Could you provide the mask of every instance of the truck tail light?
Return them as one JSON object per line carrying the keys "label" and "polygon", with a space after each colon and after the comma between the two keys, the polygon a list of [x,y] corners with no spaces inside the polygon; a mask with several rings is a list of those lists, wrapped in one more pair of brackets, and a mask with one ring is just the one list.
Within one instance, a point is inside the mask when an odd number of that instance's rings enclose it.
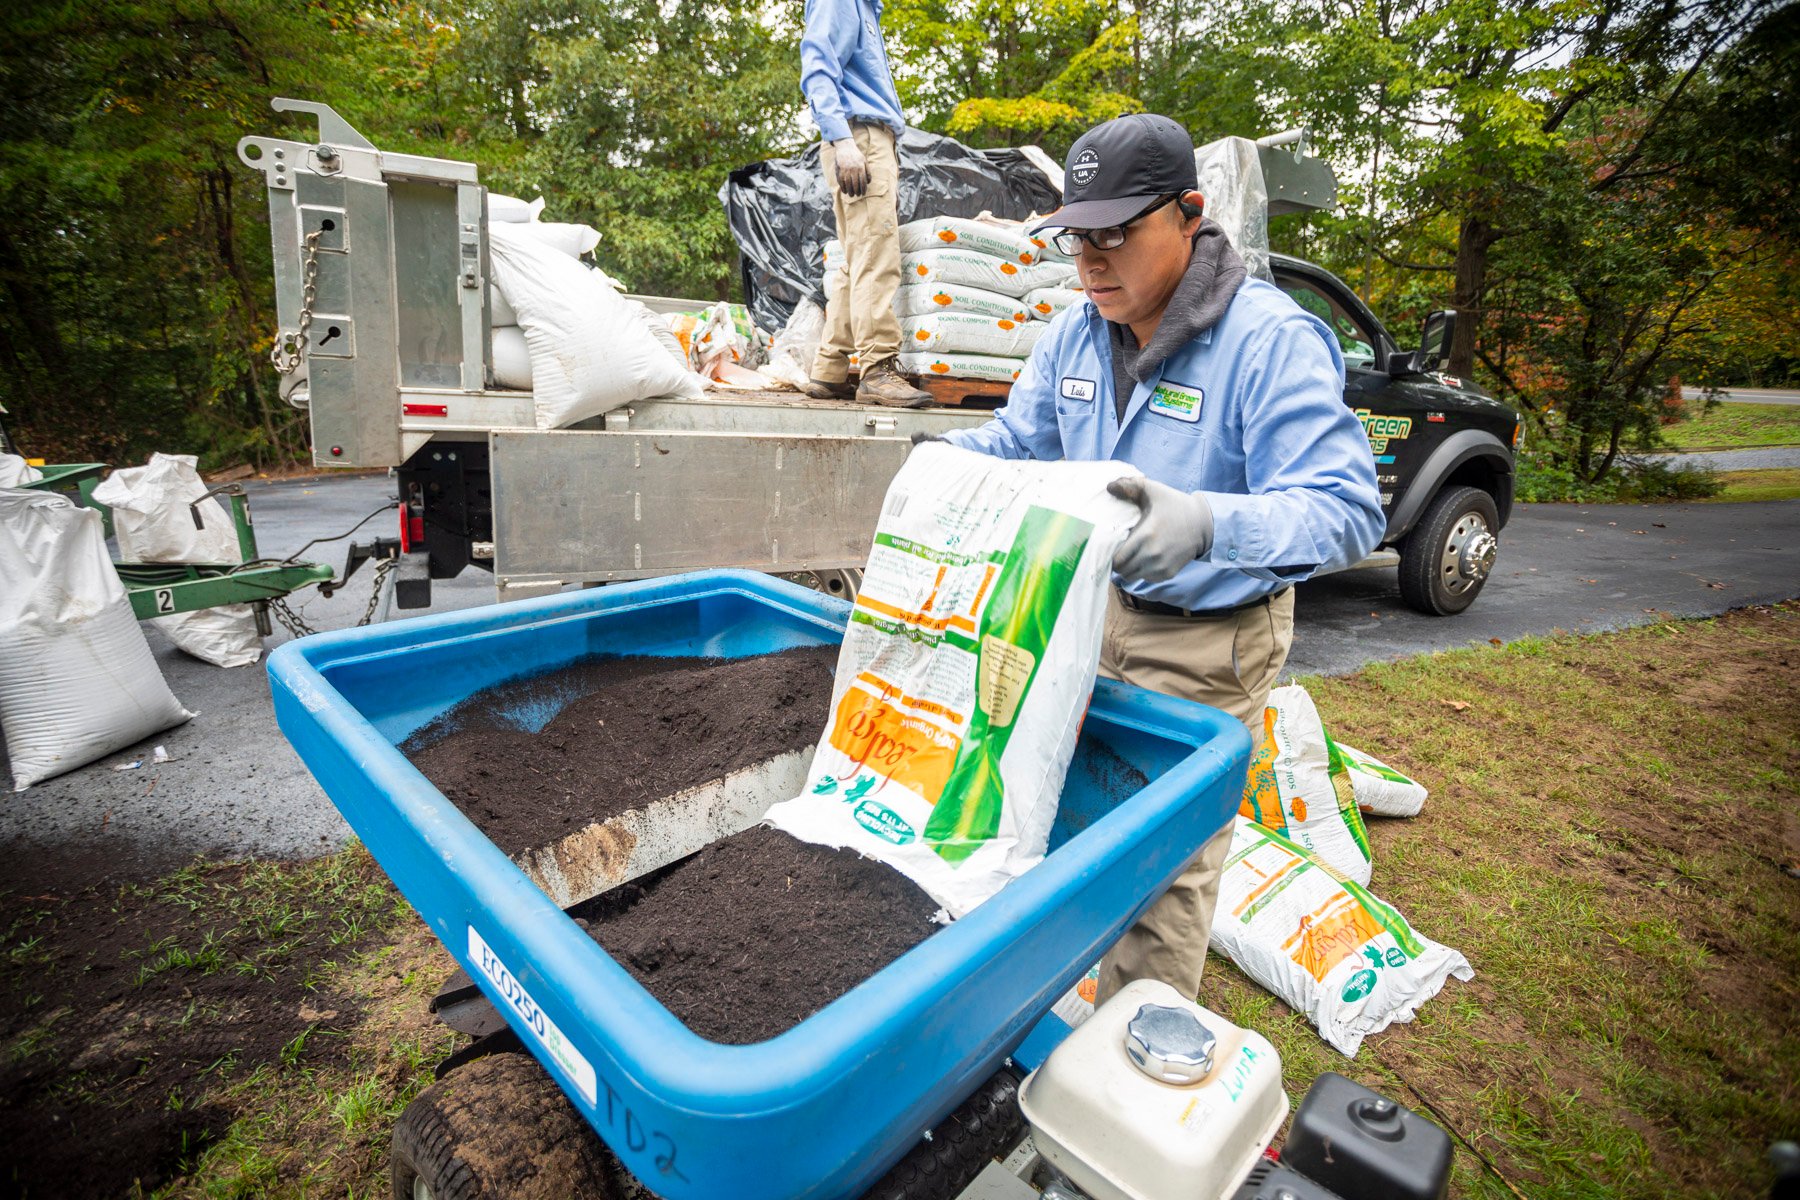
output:
{"label": "truck tail light", "polygon": [[423,550],[426,537],[423,515],[414,506],[402,505],[400,511],[400,528],[399,533],[402,553],[410,553],[415,547]]}

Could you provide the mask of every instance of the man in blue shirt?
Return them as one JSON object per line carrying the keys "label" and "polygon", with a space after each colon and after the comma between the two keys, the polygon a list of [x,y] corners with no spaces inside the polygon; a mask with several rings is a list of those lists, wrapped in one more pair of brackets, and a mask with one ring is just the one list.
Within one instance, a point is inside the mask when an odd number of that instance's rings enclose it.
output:
{"label": "man in blue shirt", "polygon": [[[1343,401],[1344,368],[1337,340],[1327,327],[1271,284],[1252,278],[1216,222],[1204,219],[1191,138],[1166,117],[1138,113],[1101,124],[1076,142],[1066,162],[1064,205],[1038,228],[1056,228],[1059,247],[1076,258],[1086,299],[1055,318],[991,422],[945,435],[958,446],[1007,458],[1121,460],[1140,468],[1144,477],[1115,482],[1113,493],[1138,505],[1143,515],[1118,553],[1100,666],[1104,675],[1222,708],[1245,723],[1260,746],[1265,703],[1292,643],[1294,582],[1355,562],[1375,548],[1385,530],[1371,453],[1359,422]],[[1098,996],[1103,1001],[1132,979],[1152,977],[1197,995],[1230,827],[1200,848],[1188,870],[1104,959]]]}
{"label": "man in blue shirt", "polygon": [[[885,53],[879,23],[881,0],[807,0],[801,52],[801,84],[822,135],[821,165],[832,196],[837,233],[845,253],[845,270],[828,274],[826,322],[806,393],[817,398],[847,398],[899,407],[923,407],[930,395],[908,384],[897,370],[901,332],[892,304],[901,279],[897,210],[898,177],[897,140],[904,132],[904,123]],[[852,355],[861,363],[861,382],[853,392],[846,380]]]}

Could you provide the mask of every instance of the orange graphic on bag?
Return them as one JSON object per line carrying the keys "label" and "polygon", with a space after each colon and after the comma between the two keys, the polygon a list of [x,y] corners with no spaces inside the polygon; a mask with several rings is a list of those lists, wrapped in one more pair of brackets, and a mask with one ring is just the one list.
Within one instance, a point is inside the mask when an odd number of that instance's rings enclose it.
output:
{"label": "orange graphic on bag", "polygon": [[[1298,930],[1283,946],[1292,960],[1320,983],[1339,962],[1360,952],[1361,948],[1383,931],[1382,926],[1352,896],[1335,895],[1319,910],[1303,919]],[[1338,905],[1338,911],[1328,911]]]}
{"label": "orange graphic on bag", "polygon": [[948,780],[960,745],[960,738],[860,686],[849,688],[835,711],[830,731],[830,744],[853,762],[913,791],[934,806]]}

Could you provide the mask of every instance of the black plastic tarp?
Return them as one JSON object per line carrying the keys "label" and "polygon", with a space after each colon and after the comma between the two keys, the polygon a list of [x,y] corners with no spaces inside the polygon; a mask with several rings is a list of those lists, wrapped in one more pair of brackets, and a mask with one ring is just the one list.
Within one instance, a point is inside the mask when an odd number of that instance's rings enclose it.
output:
{"label": "black plastic tarp", "polygon": [[[817,143],[795,157],[761,162],[732,171],[720,192],[730,229],[740,249],[745,300],[758,326],[770,333],[781,329],[803,296],[823,305],[823,246],[836,235],[831,200],[821,170]],[[975,150],[954,140],[909,128],[898,145],[900,164],[898,206],[899,222],[940,215],[973,218],[984,212],[1019,220],[1054,210],[1061,203],[1060,192],[1029,156],[1019,149]]]}

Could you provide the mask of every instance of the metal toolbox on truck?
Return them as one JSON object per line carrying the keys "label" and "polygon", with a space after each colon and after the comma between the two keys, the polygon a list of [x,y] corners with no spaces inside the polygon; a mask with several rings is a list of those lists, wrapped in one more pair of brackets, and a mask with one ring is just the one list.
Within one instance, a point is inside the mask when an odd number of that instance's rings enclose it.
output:
{"label": "metal toolbox on truck", "polygon": [[1182,870],[1193,850],[1232,817],[1241,796],[1250,744],[1242,725],[1219,711],[1104,680],[1097,685],[1063,793],[1048,857],[1024,877],[789,1031],[758,1045],[722,1045],[699,1038],[667,1011],[414,768],[396,747],[411,733],[464,698],[512,678],[549,671],[594,655],[743,656],[840,641],[851,606],[825,595],[750,572],[714,571],[657,579],[309,637],[277,648],[268,665],[281,729],[384,869],[629,1169],[667,1200],[733,1195],[743,1200],[856,1196],[1028,1039],[1041,1048],[1066,1029],[1047,1010]]}

